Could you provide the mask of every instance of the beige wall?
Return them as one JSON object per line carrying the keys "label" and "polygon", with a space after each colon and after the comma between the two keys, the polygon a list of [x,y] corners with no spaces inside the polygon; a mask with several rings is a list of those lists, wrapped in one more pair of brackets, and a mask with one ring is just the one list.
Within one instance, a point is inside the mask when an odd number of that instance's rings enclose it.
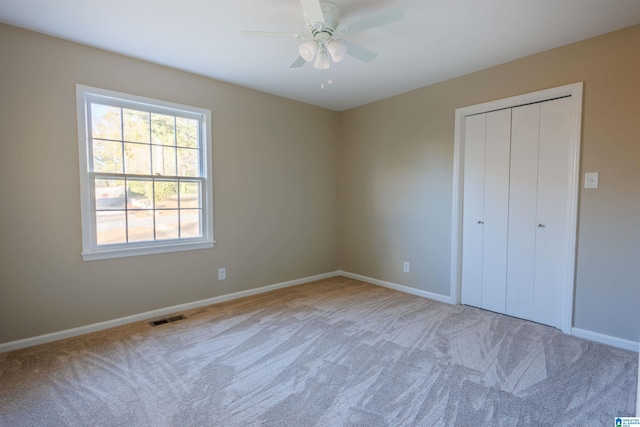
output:
{"label": "beige wall", "polygon": [[[0,24],[0,318],[0,343],[11,341],[280,282],[337,270],[338,266],[337,113],[330,111]],[[78,156],[75,98],[75,83],[99,87],[211,109],[213,120],[214,218],[216,245],[214,249],[90,262],[81,261],[81,243]],[[227,267],[227,280],[217,282],[217,268]]]}
{"label": "beige wall", "polygon": [[[454,109],[462,107],[580,81],[585,81],[583,115],[582,172],[600,171],[600,189],[580,191],[577,266],[574,319],[575,327],[637,342],[640,332],[640,131],[640,24],[623,30],[521,59],[430,86],[343,113],[339,116],[340,154],[340,269],[438,294],[449,295]],[[411,262],[412,271],[408,274],[401,272],[404,260]]]}
{"label": "beige wall", "polygon": [[[337,113],[0,24],[0,283],[1,343],[266,285],[341,269],[443,295],[449,294],[453,121],[455,108],[579,81],[585,81],[582,153],[582,171],[600,171],[600,189],[581,190],[575,315],[575,327],[636,341],[640,333],[640,190],[640,87],[640,25],[457,78],[343,113]],[[80,220],[75,92],[78,83],[212,109],[213,116],[215,249],[91,262],[81,262]],[[216,281],[218,267],[227,267],[227,281]],[[411,262],[412,273],[401,273],[404,260]]]}

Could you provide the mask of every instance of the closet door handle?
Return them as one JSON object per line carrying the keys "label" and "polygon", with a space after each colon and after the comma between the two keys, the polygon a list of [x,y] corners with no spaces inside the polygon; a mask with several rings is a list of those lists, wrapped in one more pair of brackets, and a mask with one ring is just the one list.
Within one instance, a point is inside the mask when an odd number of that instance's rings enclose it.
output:
{"label": "closet door handle", "polygon": [[477,223],[480,224],[484,224],[484,221],[478,220]]}
{"label": "closet door handle", "polygon": [[546,226],[544,224],[538,223],[537,226],[539,228],[545,228]]}

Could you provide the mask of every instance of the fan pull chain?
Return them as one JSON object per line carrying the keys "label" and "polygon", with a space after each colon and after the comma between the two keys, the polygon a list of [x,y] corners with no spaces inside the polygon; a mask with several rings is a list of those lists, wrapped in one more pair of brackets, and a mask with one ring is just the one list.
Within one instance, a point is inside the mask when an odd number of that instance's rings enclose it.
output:
{"label": "fan pull chain", "polygon": [[[324,82],[325,81],[324,74],[324,59],[322,59],[322,66],[321,70],[322,76],[321,88],[323,91],[325,87]],[[330,86],[333,82],[331,70],[331,67],[329,67],[328,70],[329,75],[328,78],[327,82]]]}

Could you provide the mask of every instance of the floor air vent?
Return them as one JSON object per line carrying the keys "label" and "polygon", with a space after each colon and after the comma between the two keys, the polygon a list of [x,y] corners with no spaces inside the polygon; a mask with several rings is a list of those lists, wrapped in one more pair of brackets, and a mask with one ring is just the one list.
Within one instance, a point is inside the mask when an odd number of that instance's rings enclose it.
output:
{"label": "floor air vent", "polygon": [[178,316],[174,316],[149,322],[150,326],[156,326],[164,324],[170,323],[181,320],[186,319],[186,316],[182,315],[176,315]]}

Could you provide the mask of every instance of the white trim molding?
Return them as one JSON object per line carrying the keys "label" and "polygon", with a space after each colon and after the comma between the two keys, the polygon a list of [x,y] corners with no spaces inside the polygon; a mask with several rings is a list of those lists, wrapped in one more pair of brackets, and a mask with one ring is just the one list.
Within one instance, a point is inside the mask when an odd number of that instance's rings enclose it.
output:
{"label": "white trim molding", "polygon": [[571,331],[572,335],[577,337],[604,344],[636,352],[639,352],[640,342],[633,341],[620,338],[574,327]]}
{"label": "white trim molding", "polygon": [[[365,282],[421,297],[449,304],[453,304],[451,297],[417,289],[402,285],[344,271],[336,271],[274,284],[252,289],[168,307],[88,325],[14,341],[4,343],[0,343],[0,353],[34,346],[99,331],[140,321],[150,320],[192,309],[202,307],[297,285],[334,277],[341,276]],[[640,343],[594,332],[572,327],[571,334],[578,337],[624,349],[638,352]]]}
{"label": "white trim molding", "polygon": [[401,292],[450,304],[452,304],[451,299],[449,296],[434,293],[394,283],[368,277],[343,271],[338,271],[339,275],[349,278],[396,290]]}
{"label": "white trim molding", "polygon": [[464,120],[466,116],[564,97],[571,97],[573,114],[573,120],[572,147],[567,206],[568,239],[572,243],[568,249],[565,280],[562,291],[562,313],[561,330],[565,333],[571,333],[573,313],[573,303],[575,275],[578,196],[580,184],[579,169],[581,135],[583,83],[579,82],[567,85],[476,105],[456,109],[455,114],[453,180],[451,245],[450,290],[451,303],[460,304],[462,241],[462,225],[464,161]]}
{"label": "white trim molding", "polygon": [[335,277],[340,275],[339,271],[327,273],[279,283],[196,301],[172,306],[137,314],[79,327],[9,342],[4,343],[0,343],[0,353],[24,348],[90,333],[99,331],[140,321],[148,320],[192,309],[211,305],[232,300],[262,293],[328,278]]}
{"label": "white trim molding", "polygon": [[[450,304],[460,304],[453,302],[451,297],[445,295],[437,294],[390,282],[380,280],[365,276],[344,271],[338,271],[337,275],[369,283],[396,290],[401,292]],[[640,342],[637,342],[616,337],[599,333],[577,328],[571,328],[569,334],[577,337],[627,350],[638,352],[639,350]]]}

